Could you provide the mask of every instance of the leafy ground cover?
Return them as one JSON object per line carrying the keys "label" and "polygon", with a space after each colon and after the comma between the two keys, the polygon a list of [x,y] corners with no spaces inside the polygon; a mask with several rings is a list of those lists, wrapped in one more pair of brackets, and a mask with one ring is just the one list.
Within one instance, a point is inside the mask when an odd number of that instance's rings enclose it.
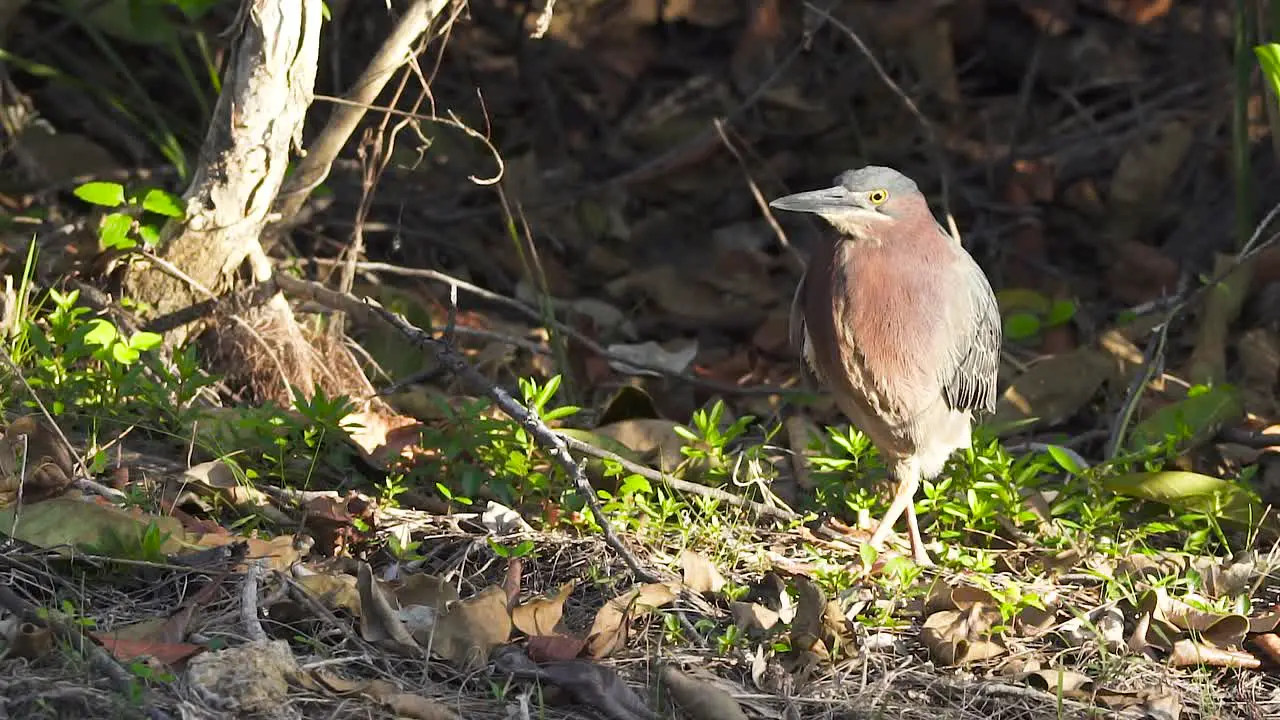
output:
{"label": "leafy ground cover", "polygon": [[[7,105],[4,200],[6,425],[0,455],[2,706],[12,717],[225,716],[848,718],[1270,717],[1280,712],[1280,584],[1274,572],[1279,350],[1274,233],[1260,211],[1273,204],[1272,108],[1252,45],[1270,37],[1229,7],[968,3],[937,11],[901,4],[664,3],[605,3],[472,4],[442,27],[394,102],[403,114],[373,117],[364,150],[335,165],[311,217],[271,253],[319,356],[342,328],[379,392],[356,396],[282,386],[286,373],[246,381],[219,362],[218,334],[244,307],[217,310],[208,336],[178,345],[111,281],[116,268],[161,244],[168,223],[182,220],[190,153],[220,89],[214,6],[116,25],[77,21],[67,8],[30,7],[14,17],[19,30],[62,18],[38,43],[11,31],[3,81],[22,101]],[[916,503],[938,569],[918,569],[897,547],[878,554],[864,543],[884,502],[884,470],[867,440],[802,381],[784,317],[812,227],[769,215],[763,200],[868,161],[896,165],[920,180],[999,287],[1006,339],[999,408]],[[338,96],[387,33],[387,21],[335,2],[322,44],[346,49],[319,80]],[[55,93],[67,83],[113,116],[78,126]],[[110,79],[49,39],[49,32],[128,69]],[[31,108],[58,118],[59,143],[40,143]],[[336,283],[348,247],[369,256]],[[158,178],[125,171],[152,162],[166,166]],[[407,117],[416,138],[377,123]]]}

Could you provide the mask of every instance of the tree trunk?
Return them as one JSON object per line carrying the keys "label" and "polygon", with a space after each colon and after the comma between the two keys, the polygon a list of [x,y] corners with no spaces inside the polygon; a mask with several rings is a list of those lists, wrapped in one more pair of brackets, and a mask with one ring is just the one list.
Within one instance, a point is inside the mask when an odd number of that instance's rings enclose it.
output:
{"label": "tree trunk", "polygon": [[[224,86],[213,113],[190,187],[185,191],[186,218],[166,224],[161,234],[158,264],[142,259],[130,266],[124,280],[125,295],[145,304],[151,313],[165,314],[234,289],[245,264],[253,281],[265,281],[273,271],[259,240],[281,186],[292,148],[300,148],[303,122],[312,97],[317,67],[321,21],[321,0],[246,0],[241,10],[239,32],[224,75]],[[368,388],[369,383],[344,348],[331,348],[344,358],[318,361],[284,297],[277,294],[266,306],[233,319],[219,318],[175,330],[166,341],[176,346],[206,329],[233,389],[248,386],[259,399],[292,400],[291,385],[309,396],[317,379],[313,371],[323,367],[326,390],[351,394]]]}

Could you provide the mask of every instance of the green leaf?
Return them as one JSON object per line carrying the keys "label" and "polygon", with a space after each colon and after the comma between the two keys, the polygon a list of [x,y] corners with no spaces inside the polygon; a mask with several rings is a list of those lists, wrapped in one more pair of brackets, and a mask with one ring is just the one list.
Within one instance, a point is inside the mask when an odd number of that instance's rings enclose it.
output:
{"label": "green leaf", "polygon": [[103,249],[128,249],[134,247],[137,243],[127,235],[132,227],[132,218],[126,214],[118,213],[111,213],[103,218],[99,231],[100,244]]}
{"label": "green leaf", "polygon": [[140,331],[133,334],[130,338],[128,342],[129,347],[139,351],[145,351],[153,348],[159,345],[162,341],[162,336],[156,333],[144,331]]}
{"label": "green leaf", "polygon": [[155,225],[148,223],[141,223],[137,229],[137,233],[147,248],[153,248],[159,244],[159,230]]}
{"label": "green leaf", "polygon": [[1275,96],[1280,99],[1280,44],[1274,43],[1268,43],[1254,47],[1254,52]]}
{"label": "green leaf", "polygon": [[1041,324],[1040,318],[1031,313],[1018,312],[1007,316],[1004,321],[1004,335],[1011,340],[1023,340],[1033,338],[1040,332]]}
{"label": "green leaf", "polygon": [[1227,423],[1243,416],[1244,411],[1242,395],[1237,388],[1225,383],[1161,408],[1133,427],[1125,446],[1133,452],[1147,451],[1153,446],[1161,446],[1168,437],[1178,438],[1174,448],[1181,451],[1208,441]]}
{"label": "green leaf", "polygon": [[76,196],[88,203],[108,207],[119,207],[125,203],[125,196],[124,187],[120,183],[100,181],[94,181],[80,185],[73,191]]}
{"label": "green leaf", "polygon": [[155,188],[148,190],[142,201],[142,206],[147,211],[173,218],[181,218],[185,216],[185,211],[180,197],[162,189]]}
{"label": "green leaf", "polygon": [[1117,494],[1162,503],[1178,510],[1210,513],[1221,519],[1250,526],[1256,525],[1263,517],[1264,508],[1245,487],[1229,481],[1198,473],[1179,471],[1157,471],[1132,473],[1104,478],[1102,482],[1104,488]]}
{"label": "green leaf", "polygon": [[139,352],[122,343],[118,343],[111,346],[112,355],[115,361],[123,365],[129,365],[137,361],[140,356]]}
{"label": "green leaf", "polygon": [[1087,469],[1080,465],[1075,457],[1060,446],[1050,444],[1047,448],[1047,452],[1058,465],[1067,472],[1076,475],[1082,474]]}
{"label": "green leaf", "polygon": [[1061,325],[1071,320],[1075,315],[1077,310],[1077,306],[1075,302],[1071,300],[1055,300],[1052,305],[1045,320],[1045,325],[1051,327]]}
{"label": "green leaf", "polygon": [[90,329],[86,334],[84,339],[86,343],[101,347],[106,347],[112,344],[118,338],[118,333],[114,325],[107,321],[102,319],[94,319],[87,323]]}

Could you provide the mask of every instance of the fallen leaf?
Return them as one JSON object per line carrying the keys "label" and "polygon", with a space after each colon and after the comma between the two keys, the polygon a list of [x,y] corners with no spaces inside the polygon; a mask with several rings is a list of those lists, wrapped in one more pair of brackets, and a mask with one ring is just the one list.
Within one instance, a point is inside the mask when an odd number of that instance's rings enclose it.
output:
{"label": "fallen leaf", "polygon": [[630,622],[634,617],[670,603],[679,595],[678,590],[667,583],[648,583],[605,603],[598,612],[587,635],[587,654],[594,659],[606,657],[625,645]]}
{"label": "fallen leaf", "polygon": [[683,550],[677,559],[681,564],[684,582],[690,589],[699,594],[718,593],[726,583],[725,579],[713,563],[703,555],[695,551]]}
{"label": "fallen leaf", "polygon": [[1228,667],[1244,669],[1257,669],[1261,667],[1261,661],[1255,656],[1243,650],[1227,650],[1189,639],[1175,641],[1169,660],[1170,666],[1177,667],[1193,665],[1203,665],[1215,667]]}
{"label": "fallen leaf", "polygon": [[511,620],[516,629],[529,636],[549,635],[555,630],[562,617],[564,604],[575,587],[575,583],[571,581],[564,584],[554,596],[537,598],[511,609]]}
{"label": "fallen leaf", "polygon": [[1030,431],[1031,429],[1061,424],[1075,415],[1091,401],[1103,383],[1115,376],[1115,362],[1105,353],[1089,347],[1083,347],[1068,353],[1047,358],[1036,363],[1013,381],[998,400],[995,416],[986,424],[1001,435]]}
{"label": "fallen leaf", "polygon": [[327,609],[332,610],[343,609],[358,617],[361,613],[360,597],[356,577],[343,573],[317,573],[295,577],[295,581],[310,595],[320,602]]}
{"label": "fallen leaf", "polygon": [[1082,691],[1087,692],[1092,689],[1093,683],[1091,678],[1083,673],[1058,668],[1056,669],[1043,669],[1029,673],[1023,680],[1031,687],[1056,695],[1060,693],[1070,696],[1079,696]]}
{"label": "fallen leaf", "polygon": [[779,621],[779,613],[760,604],[734,601],[730,603],[730,609],[733,615],[735,625],[745,631],[766,631],[774,627]]}
{"label": "fallen leaf", "polygon": [[375,581],[371,567],[365,562],[361,561],[358,566],[357,585],[361,605],[360,626],[361,636],[367,641],[401,655],[414,656],[422,651],[400,617],[398,610],[393,605],[392,599],[381,583]]}
{"label": "fallen leaf", "polygon": [[6,427],[0,442],[0,504],[8,505],[16,500],[20,489],[24,503],[34,503],[60,494],[70,485],[75,474],[74,461],[54,429],[44,420],[35,416],[28,415],[17,418]]}
{"label": "fallen leaf", "polygon": [[1209,513],[1218,518],[1253,527],[1264,517],[1264,509],[1243,486],[1227,480],[1197,473],[1178,471],[1156,471],[1131,473],[1102,478],[1102,487],[1116,494],[1162,503],[1179,510]]}
{"label": "fallen leaf", "polygon": [[114,657],[122,662],[128,663],[144,658],[151,658],[167,666],[176,667],[189,658],[205,650],[204,646],[187,643],[169,643],[155,640],[141,639],[130,639],[117,636],[109,632],[92,632],[92,636]]}
{"label": "fallen leaf", "polygon": [[626,375],[641,375],[661,377],[665,374],[679,375],[685,373],[692,363],[698,352],[698,344],[695,340],[673,350],[669,350],[653,341],[637,344],[613,344],[606,347],[607,352],[619,359],[609,358],[609,364],[612,369]]}
{"label": "fallen leaf", "polygon": [[487,661],[492,650],[508,641],[512,629],[511,616],[508,611],[505,591],[499,586],[490,586],[476,595],[453,604],[438,620],[430,637],[416,636],[418,643],[452,662],[460,669],[469,669],[477,667]]}
{"label": "fallen leaf", "polygon": [[990,628],[1001,621],[1000,613],[996,608],[980,604],[976,604],[967,610],[948,610],[935,613],[925,619],[921,632],[921,640],[933,659],[943,665],[961,665],[996,657],[1008,651],[1001,637],[989,635]]}
{"label": "fallen leaf", "polygon": [[1217,435],[1224,425],[1234,422],[1244,417],[1243,396],[1237,388],[1227,385],[1217,385],[1201,393],[1164,406],[1134,426],[1125,443],[1130,452],[1148,452],[1160,447],[1170,438],[1178,438],[1177,451],[1183,452],[1208,442]]}
{"label": "fallen leaf", "polygon": [[558,633],[549,635],[542,635],[530,637],[526,645],[526,649],[530,658],[536,662],[559,661],[572,659],[578,656],[587,644],[585,638]]}
{"label": "fallen leaf", "polygon": [[662,681],[684,713],[696,720],[747,720],[747,715],[729,693],[709,682],[691,677],[673,665],[666,665],[661,672]]}
{"label": "fallen leaf", "polygon": [[134,551],[144,547],[144,539],[152,525],[163,538],[158,544],[145,544],[165,554],[175,554],[186,549],[202,547],[188,543],[180,522],[172,517],[145,514],[139,511],[130,511],[82,497],[61,496],[18,508],[11,506],[0,509],[0,532],[26,543],[66,555],[77,549],[82,552],[98,551],[100,555],[118,551]]}

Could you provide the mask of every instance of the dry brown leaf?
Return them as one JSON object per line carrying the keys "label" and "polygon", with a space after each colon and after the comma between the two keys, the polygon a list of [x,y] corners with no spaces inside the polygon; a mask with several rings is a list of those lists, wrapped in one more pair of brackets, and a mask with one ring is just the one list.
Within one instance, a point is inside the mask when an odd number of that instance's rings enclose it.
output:
{"label": "dry brown leaf", "polygon": [[549,635],[555,630],[562,617],[564,604],[575,587],[573,580],[561,586],[558,592],[552,596],[535,598],[512,609],[511,618],[514,626],[526,635],[531,636]]}
{"label": "dry brown leaf", "polygon": [[43,419],[29,414],[16,419],[7,426],[0,441],[0,507],[16,501],[20,487],[23,502],[34,502],[61,494],[70,484],[75,474],[74,461],[54,429]]}
{"label": "dry brown leaf", "polygon": [[1276,665],[1280,665],[1280,636],[1273,632],[1269,632],[1251,638],[1252,642],[1271,663]]}
{"label": "dry brown leaf", "polygon": [[1175,641],[1169,660],[1170,666],[1177,667],[1193,665],[1205,665],[1215,667],[1228,667],[1244,669],[1256,669],[1261,667],[1261,661],[1255,656],[1243,650],[1226,650],[1189,639]]}
{"label": "dry brown leaf", "polygon": [[440,609],[452,602],[460,599],[456,588],[442,578],[424,573],[416,573],[403,576],[399,581],[386,583],[386,587],[395,597],[401,607],[416,605]]}
{"label": "dry brown leaf", "polygon": [[483,590],[476,595],[451,605],[435,624],[431,638],[421,637],[416,638],[423,647],[431,647],[432,651],[454,663],[457,668],[470,669],[485,663],[493,649],[507,642],[510,636],[512,625],[505,592],[502,587],[494,585]]}
{"label": "dry brown leaf", "polygon": [[825,593],[808,577],[801,575],[795,581],[798,597],[796,608],[790,631],[792,650],[799,653],[812,653],[820,658],[826,659],[838,650],[845,621],[837,603],[827,600]]}
{"label": "dry brown leaf", "polygon": [[1156,134],[1144,141],[1129,144],[1112,175],[1110,186],[1110,197],[1112,216],[1109,223],[1110,236],[1117,238],[1135,238],[1144,231],[1157,208],[1161,207],[1171,183],[1177,176],[1177,171],[1190,148],[1193,135],[1189,125],[1179,120],[1171,120],[1163,125]]}
{"label": "dry brown leaf", "polygon": [[1008,651],[1002,638],[988,635],[990,628],[1001,620],[999,611],[995,608],[976,603],[967,610],[947,610],[932,614],[925,621],[921,631],[921,640],[934,660],[944,665],[961,665],[998,656]]}
{"label": "dry brown leaf", "polygon": [[695,720],[747,720],[747,715],[729,693],[712,683],[691,677],[673,665],[667,665],[662,669],[661,676],[663,682],[683,712]]}
{"label": "dry brown leaf", "polygon": [[526,650],[530,658],[536,662],[562,661],[576,658],[587,644],[585,638],[571,635],[557,633],[530,637],[526,645]]}
{"label": "dry brown leaf", "polygon": [[667,583],[649,583],[632,590],[605,603],[597,613],[587,637],[587,654],[594,659],[606,657],[625,645],[630,622],[633,618],[650,610],[665,606],[678,597],[678,589]]}
{"label": "dry brown leaf", "polygon": [[772,629],[779,621],[779,613],[769,608],[757,603],[740,602],[734,601],[729,605],[734,618],[734,624],[741,629],[748,632],[765,631]]}
{"label": "dry brown leaf", "polygon": [[693,591],[700,594],[717,593],[722,589],[726,581],[715,565],[705,556],[695,551],[683,550],[678,557],[682,570],[684,583]]}
{"label": "dry brown leaf", "polygon": [[19,621],[16,617],[12,617],[8,623],[0,622],[0,636],[8,646],[9,651],[13,656],[30,661],[38,660],[49,654],[53,647],[53,633],[48,627],[40,626],[33,623]]}
{"label": "dry brown leaf", "polygon": [[343,609],[358,617],[361,613],[360,597],[356,577],[343,573],[332,574],[318,573],[309,575],[303,575],[295,578],[296,582],[327,609],[332,610]]}
{"label": "dry brown leaf", "polygon": [[371,567],[365,562],[361,561],[358,566],[357,587],[359,593],[361,610],[360,621],[360,633],[365,640],[395,653],[407,656],[417,655],[421,650],[401,619],[397,610],[393,605],[393,599],[383,587],[381,583],[375,581]]}
{"label": "dry brown leaf", "polygon": [[950,585],[941,578],[937,578],[930,587],[926,595],[923,611],[927,614],[945,610],[967,610],[976,604],[995,605],[996,601],[989,591],[969,585]]}
{"label": "dry brown leaf", "polygon": [[1091,401],[1101,386],[1115,375],[1115,363],[1107,354],[1092,348],[1085,347],[1062,355],[1053,356],[1036,363],[1012,382],[999,399],[994,417],[989,424],[1002,435],[1028,431],[1034,428],[1057,425],[1071,418]]}
{"label": "dry brown leaf", "polygon": [[352,680],[320,668],[298,675],[298,684],[315,691],[327,691],[341,695],[363,694],[381,703],[398,717],[411,718],[418,720],[459,720],[459,716],[448,708],[446,698],[431,698],[401,691],[394,683],[383,679],[365,680]]}
{"label": "dry brown leaf", "polygon": [[679,423],[659,418],[635,418],[612,423],[594,429],[593,433],[609,438],[621,444],[638,455],[641,462],[652,465],[664,471],[670,472],[686,460],[681,451],[685,441],[675,430]]}
{"label": "dry brown leaf", "polygon": [[1025,679],[1026,683],[1032,687],[1055,695],[1059,693],[1069,696],[1087,695],[1092,689],[1093,685],[1092,679],[1086,675],[1075,671],[1058,668],[1056,669],[1043,669],[1029,673]]}

